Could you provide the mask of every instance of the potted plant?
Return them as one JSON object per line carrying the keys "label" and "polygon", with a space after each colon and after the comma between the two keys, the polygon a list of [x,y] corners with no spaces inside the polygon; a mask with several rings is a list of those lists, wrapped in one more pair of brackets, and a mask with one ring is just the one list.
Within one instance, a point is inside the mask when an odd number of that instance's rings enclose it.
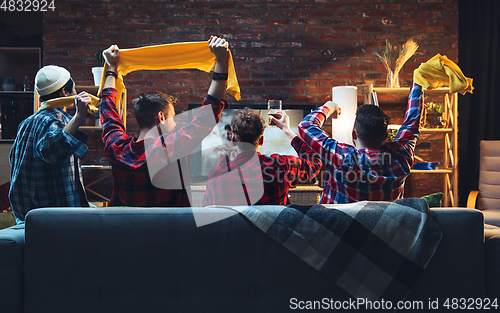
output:
{"label": "potted plant", "polygon": [[445,127],[445,122],[443,118],[443,106],[442,104],[438,104],[431,102],[424,104],[424,115],[422,119],[422,126],[428,128],[438,128]]}

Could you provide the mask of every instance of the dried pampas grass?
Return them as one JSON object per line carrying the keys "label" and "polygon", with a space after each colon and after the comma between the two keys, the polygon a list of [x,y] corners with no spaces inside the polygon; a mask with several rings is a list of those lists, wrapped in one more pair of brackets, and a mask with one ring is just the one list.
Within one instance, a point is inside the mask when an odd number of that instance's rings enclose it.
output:
{"label": "dried pampas grass", "polygon": [[409,58],[415,53],[419,46],[411,39],[402,45],[400,49],[396,46],[390,44],[388,40],[386,40],[386,45],[384,50],[380,53],[376,52],[374,53],[381,61],[388,73],[388,78],[390,75],[391,82],[390,86],[393,87],[394,86],[399,87],[399,83],[397,82],[393,86],[392,79],[398,80],[399,74],[400,71]]}

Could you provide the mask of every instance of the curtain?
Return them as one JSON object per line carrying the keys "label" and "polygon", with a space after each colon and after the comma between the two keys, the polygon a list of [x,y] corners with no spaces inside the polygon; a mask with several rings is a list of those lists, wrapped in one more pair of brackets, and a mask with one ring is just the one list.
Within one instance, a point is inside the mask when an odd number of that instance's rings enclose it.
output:
{"label": "curtain", "polygon": [[459,65],[466,76],[474,79],[474,93],[459,97],[459,206],[465,207],[470,190],[478,190],[479,170],[479,144],[481,140],[500,140],[500,98],[495,97],[500,90],[500,0],[483,0],[479,1],[465,0],[459,0]]}

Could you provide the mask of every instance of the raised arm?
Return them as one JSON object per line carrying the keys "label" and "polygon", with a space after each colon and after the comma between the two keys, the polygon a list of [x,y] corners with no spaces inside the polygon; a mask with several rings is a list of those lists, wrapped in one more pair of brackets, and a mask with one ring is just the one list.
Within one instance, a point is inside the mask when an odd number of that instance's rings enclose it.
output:
{"label": "raised arm", "polygon": [[298,127],[300,135],[306,144],[316,153],[320,154],[326,165],[340,165],[342,162],[344,153],[338,144],[337,140],[333,139],[321,128],[327,118],[331,115],[335,116],[340,115],[340,109],[338,105],[332,101],[328,101],[324,105],[307,115]]}
{"label": "raised arm", "polygon": [[[117,67],[119,60],[119,49],[117,45],[111,45],[109,48],[103,51],[103,55],[105,59],[108,64],[108,71],[116,73],[117,71]],[[116,84],[115,77],[112,75],[108,75],[105,73],[106,77],[105,78],[105,82],[103,88],[103,89],[108,88],[116,88]]]}
{"label": "raised arm", "polygon": [[[115,88],[116,80],[113,74],[105,75],[105,82],[100,95],[100,100],[99,111],[101,124],[103,129],[102,138],[105,146],[104,149],[107,157],[111,160],[123,161],[121,158],[126,154],[124,149],[128,149],[128,145],[121,144],[131,138],[127,133],[116,106],[117,96],[117,92]],[[111,45],[109,48],[103,51],[103,55],[108,65],[108,71],[116,73],[119,60],[119,48],[115,45]]]}
{"label": "raised arm", "polygon": [[290,127],[288,126],[290,125],[289,121],[289,117],[286,113],[285,111],[280,111],[281,117],[278,121],[274,116],[270,116],[271,119],[279,129],[281,129],[290,141],[291,142],[297,135],[291,131]]}
{"label": "raised arm", "polygon": [[309,148],[302,139],[292,132],[289,126],[289,118],[285,111],[281,111],[281,117],[278,121],[275,117],[271,117],[277,127],[282,130],[290,141],[290,143],[300,157],[298,158],[291,156],[282,156],[288,167],[285,172],[285,178],[292,186],[300,182],[306,182],[318,175],[319,172],[322,165],[319,155]]}
{"label": "raised arm", "polygon": [[[210,51],[214,54],[216,58],[216,62],[214,70],[215,74],[211,82],[208,92],[208,94],[215,98],[219,100],[224,100],[227,82],[228,65],[229,55],[228,43],[225,39],[213,36],[211,36],[209,40],[209,45]],[[224,76],[226,76],[224,80],[222,76]],[[217,74],[219,74],[224,74],[221,76]]]}
{"label": "raised arm", "polygon": [[60,120],[55,120],[48,123],[45,127],[43,136],[38,139],[36,143],[36,151],[39,157],[46,162],[52,164],[56,164],[62,162],[72,154],[81,160],[87,154],[88,148],[86,144],[88,140],[88,135],[82,132],[77,132],[74,136],[64,130],[65,125]]}
{"label": "raised arm", "polygon": [[403,157],[413,159],[413,154],[419,134],[419,128],[423,104],[423,94],[421,86],[414,82],[409,95],[407,108],[402,126],[399,129],[392,144],[396,144],[398,151]]}
{"label": "raised arm", "polygon": [[75,102],[76,113],[75,114],[70,121],[64,128],[63,130],[69,134],[73,136],[75,135],[79,128],[84,122],[87,115],[87,106],[91,101],[90,96],[85,92],[81,92],[80,94],[76,95],[74,100]]}

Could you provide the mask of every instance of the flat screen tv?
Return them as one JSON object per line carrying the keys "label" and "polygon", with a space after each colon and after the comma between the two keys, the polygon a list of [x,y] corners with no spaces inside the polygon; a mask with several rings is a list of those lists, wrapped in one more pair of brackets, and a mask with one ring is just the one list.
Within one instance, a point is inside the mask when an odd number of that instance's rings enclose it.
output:
{"label": "flat screen tv", "polygon": [[[204,139],[200,145],[194,152],[190,161],[191,165],[191,182],[195,183],[200,182],[206,182],[209,174],[217,165],[222,153],[222,148],[226,147],[231,158],[236,157],[236,151],[231,151],[233,145],[226,138],[225,126],[230,124],[231,119],[235,116],[238,111],[248,107],[260,113],[267,124],[268,119],[267,104],[249,105],[231,104],[229,109],[223,111],[219,122],[214,128],[212,132]],[[264,143],[260,151],[261,154],[271,155],[275,153],[286,155],[292,155],[297,156],[297,154],[284,134],[277,126],[266,126],[264,133]],[[283,104],[283,109],[290,118],[290,127],[293,132],[298,135],[298,125],[306,115],[317,107],[314,105],[288,105]],[[189,104],[189,111],[200,106],[200,104]]]}

